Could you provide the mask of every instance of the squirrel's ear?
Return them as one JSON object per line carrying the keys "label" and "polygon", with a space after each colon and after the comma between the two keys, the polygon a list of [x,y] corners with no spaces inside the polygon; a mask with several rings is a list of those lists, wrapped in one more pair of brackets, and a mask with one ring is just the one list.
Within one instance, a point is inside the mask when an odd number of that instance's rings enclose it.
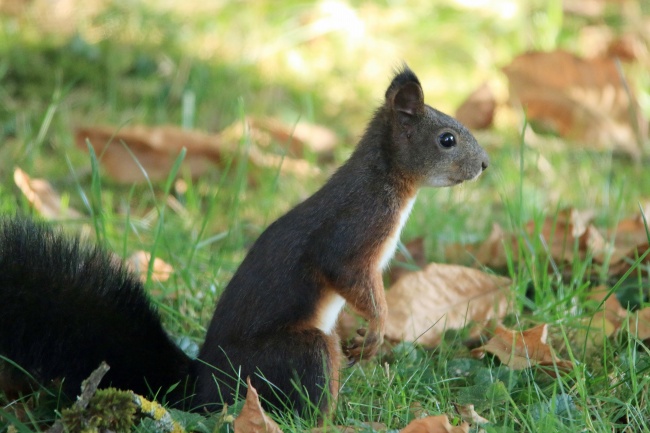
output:
{"label": "squirrel's ear", "polygon": [[386,92],[386,101],[394,110],[411,116],[424,110],[424,101],[423,92],[419,81],[416,75],[405,65],[403,69],[397,73]]}
{"label": "squirrel's ear", "polygon": [[423,110],[424,106],[423,93],[419,83],[409,82],[399,89],[393,101],[393,103],[395,110],[412,116]]}

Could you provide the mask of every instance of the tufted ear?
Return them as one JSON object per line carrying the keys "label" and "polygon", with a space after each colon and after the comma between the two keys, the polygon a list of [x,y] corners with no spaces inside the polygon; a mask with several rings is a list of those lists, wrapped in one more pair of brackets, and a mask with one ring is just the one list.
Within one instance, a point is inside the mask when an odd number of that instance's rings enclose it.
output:
{"label": "tufted ear", "polygon": [[412,116],[424,109],[423,91],[418,83],[409,82],[401,88],[399,90],[395,96],[394,101],[394,106],[395,110]]}
{"label": "tufted ear", "polygon": [[386,102],[391,105],[394,110],[407,115],[412,116],[424,110],[424,101],[423,92],[419,81],[416,75],[405,65],[402,70],[397,73],[386,92]]}

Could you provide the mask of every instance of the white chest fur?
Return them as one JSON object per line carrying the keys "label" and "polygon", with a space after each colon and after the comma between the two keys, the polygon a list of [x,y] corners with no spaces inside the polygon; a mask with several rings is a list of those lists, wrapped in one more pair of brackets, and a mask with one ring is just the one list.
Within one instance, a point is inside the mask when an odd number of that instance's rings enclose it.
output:
{"label": "white chest fur", "polygon": [[331,290],[325,297],[319,307],[316,320],[316,327],[326,334],[331,335],[334,330],[339,314],[345,304],[345,299]]}
{"label": "white chest fur", "polygon": [[390,260],[394,255],[401,232],[409,216],[416,198],[414,195],[403,208],[399,217],[398,223],[394,230],[384,243],[378,267],[381,272],[387,265]]}

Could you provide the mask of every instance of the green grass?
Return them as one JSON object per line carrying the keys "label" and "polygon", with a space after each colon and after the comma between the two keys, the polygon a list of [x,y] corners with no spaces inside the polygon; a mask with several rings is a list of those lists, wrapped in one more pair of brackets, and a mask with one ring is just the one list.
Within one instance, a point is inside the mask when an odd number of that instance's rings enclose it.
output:
{"label": "green grass", "polygon": [[[124,257],[141,248],[170,263],[176,270],[169,281],[146,284],[161,311],[167,329],[192,352],[200,345],[215,302],[253,241],[269,223],[317,189],[327,176],[306,179],[282,174],[275,168],[256,169],[234,154],[223,166],[196,180],[179,171],[188,188],[179,191],[172,181],[124,186],[111,181],[83,150],[74,147],[73,125],[172,124],[216,132],[249,114],[276,116],[291,124],[300,118],[330,126],[344,139],[334,158],[343,162],[383,94],[393,67],[405,59],[421,78],[428,103],[449,112],[484,79],[504,86],[499,67],[527,48],[579,47],[577,32],[589,19],[558,14],[559,2],[523,2],[514,17],[504,19],[495,11],[463,8],[453,3],[417,1],[409,5],[355,2],[347,9],[368,20],[361,44],[350,46],[344,36],[355,27],[324,34],[313,34],[314,5],[302,2],[228,3],[175,9],[145,1],[105,3],[99,14],[72,29],[63,25],[54,32],[28,16],[0,18],[0,213],[33,213],[12,181],[16,165],[36,177],[46,178],[83,217],[56,222],[72,233],[82,232]],[[591,282],[586,273],[592,265],[589,259],[569,264],[570,279],[546,272],[550,263],[542,244],[536,240],[512,253],[512,308],[504,323],[523,329],[542,322],[550,324],[550,339],[563,358],[574,360],[574,370],[556,379],[536,370],[511,371],[489,356],[480,361],[471,359],[462,330],[449,336],[433,351],[402,343],[376,359],[343,371],[341,391],[333,423],[347,425],[375,421],[397,431],[416,417],[416,404],[429,414],[456,414],[454,404],[474,404],[479,414],[491,421],[488,432],[593,432],[650,431],[650,354],[647,346],[624,333],[587,352],[575,336],[592,310],[585,297]],[[449,243],[479,241],[487,235],[494,221],[516,232],[531,218],[539,222],[566,206],[595,210],[597,225],[610,228],[619,220],[638,211],[638,202],[649,199],[650,181],[642,166],[619,154],[586,150],[555,138],[545,138],[539,146],[522,139],[521,125],[505,121],[478,137],[490,153],[491,168],[476,182],[452,189],[422,190],[402,238],[424,236],[429,260],[445,261],[444,249]],[[12,419],[15,404],[0,398],[0,432],[3,418],[23,433],[51,423],[57,396],[42,392],[31,396],[28,412]],[[639,267],[624,281],[604,281],[620,295],[642,307],[648,298],[648,274]],[[279,421],[284,431],[300,431],[310,426],[288,415]],[[609,9],[605,18],[617,32],[627,24]],[[641,103],[648,115],[646,77],[641,75]],[[168,206],[167,192],[182,206]]]}

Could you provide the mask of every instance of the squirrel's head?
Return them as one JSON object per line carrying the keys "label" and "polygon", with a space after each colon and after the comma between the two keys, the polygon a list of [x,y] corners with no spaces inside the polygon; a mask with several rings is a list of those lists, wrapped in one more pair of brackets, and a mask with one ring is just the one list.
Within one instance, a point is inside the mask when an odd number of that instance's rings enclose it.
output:
{"label": "squirrel's head", "polygon": [[390,120],[392,134],[391,151],[397,168],[405,175],[415,180],[418,185],[439,187],[452,186],[478,177],[489,165],[489,159],[486,152],[482,149],[469,131],[455,119],[425,104],[421,85],[416,75],[405,65],[396,75],[387,90],[384,111]]}

